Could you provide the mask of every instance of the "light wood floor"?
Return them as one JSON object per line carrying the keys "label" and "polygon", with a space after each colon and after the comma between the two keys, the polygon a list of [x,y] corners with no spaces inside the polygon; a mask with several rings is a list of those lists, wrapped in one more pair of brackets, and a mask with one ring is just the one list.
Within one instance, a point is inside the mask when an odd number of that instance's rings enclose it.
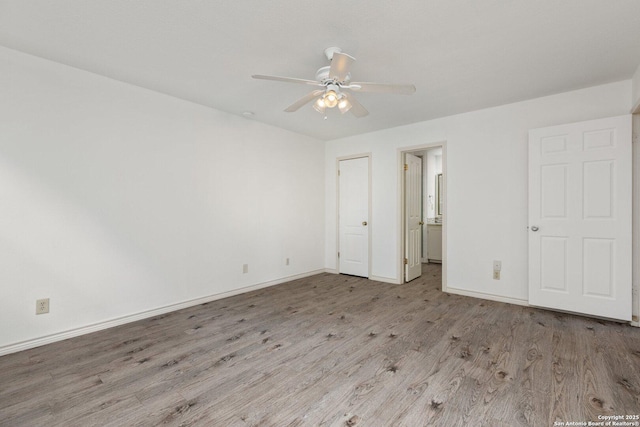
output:
{"label": "light wood floor", "polygon": [[423,277],[405,285],[390,285],[353,277],[322,274],[0,358],[0,426],[178,425],[231,426],[554,426],[554,421],[597,421],[599,415],[640,415],[640,330],[620,324],[440,293],[440,266],[427,265]]}

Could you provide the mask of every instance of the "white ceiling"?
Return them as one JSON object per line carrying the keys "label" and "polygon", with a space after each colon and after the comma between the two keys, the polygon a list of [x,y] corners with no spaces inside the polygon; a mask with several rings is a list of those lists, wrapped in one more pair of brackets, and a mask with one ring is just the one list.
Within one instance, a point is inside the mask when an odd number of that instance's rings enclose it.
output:
{"label": "white ceiling", "polygon": [[[255,112],[253,119],[325,140],[342,137],[630,78],[640,62],[640,1],[636,0],[331,0],[315,1],[293,0],[120,0],[98,1],[76,0],[0,0],[0,45],[235,114]],[[352,68],[352,80],[415,84],[417,92],[411,96],[363,93],[357,96],[371,114],[360,119],[333,111],[326,120],[309,105],[292,114],[282,110],[310,91],[308,86],[250,79],[253,73],[313,79],[317,68],[327,64],[322,50],[330,46],[338,46],[358,59]]]}

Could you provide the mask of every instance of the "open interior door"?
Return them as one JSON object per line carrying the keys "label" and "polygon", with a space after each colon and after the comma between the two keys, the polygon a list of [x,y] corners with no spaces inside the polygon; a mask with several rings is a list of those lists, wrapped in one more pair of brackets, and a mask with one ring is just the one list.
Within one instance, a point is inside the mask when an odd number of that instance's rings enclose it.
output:
{"label": "open interior door", "polygon": [[421,263],[422,253],[422,230],[423,226],[422,213],[422,159],[409,153],[405,153],[405,171],[405,280],[408,282],[416,278],[421,276],[422,267]]}

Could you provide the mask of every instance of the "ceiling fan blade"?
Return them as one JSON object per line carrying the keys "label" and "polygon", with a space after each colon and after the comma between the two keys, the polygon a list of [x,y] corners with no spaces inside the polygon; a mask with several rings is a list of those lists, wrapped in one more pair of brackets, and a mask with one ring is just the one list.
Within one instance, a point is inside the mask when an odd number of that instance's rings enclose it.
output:
{"label": "ceiling fan blade", "polygon": [[304,84],[316,86],[323,86],[318,81],[312,80],[292,78],[288,77],[284,77],[264,75],[252,75],[252,78],[259,79],[277,81],[292,83]]}
{"label": "ceiling fan blade", "polygon": [[306,104],[310,102],[323,93],[323,91],[321,90],[316,90],[306,95],[288,107],[283,111],[287,112],[294,112]]}
{"label": "ceiling fan blade", "polygon": [[385,93],[404,94],[408,95],[413,93],[417,90],[413,84],[389,84],[366,82],[351,82],[347,88],[359,92]]}
{"label": "ceiling fan blade", "polygon": [[349,55],[339,52],[335,52],[332,57],[330,69],[329,74],[329,78],[342,82],[347,78],[351,64],[356,60]]}
{"label": "ceiling fan blade", "polygon": [[345,91],[346,92],[343,92],[346,96],[352,107],[349,111],[351,111],[356,117],[360,118],[368,115],[369,113],[356,99],[353,95]]}

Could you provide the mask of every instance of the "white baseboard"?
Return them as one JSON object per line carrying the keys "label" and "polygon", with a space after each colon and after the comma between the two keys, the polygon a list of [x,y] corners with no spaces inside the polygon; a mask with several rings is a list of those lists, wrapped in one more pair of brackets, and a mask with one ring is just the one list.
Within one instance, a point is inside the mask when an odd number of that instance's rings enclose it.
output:
{"label": "white baseboard", "polygon": [[499,296],[497,295],[479,292],[464,290],[448,287],[442,291],[443,292],[476,298],[481,299],[507,303],[512,304],[524,306],[529,306],[528,300],[519,299],[515,298]]}
{"label": "white baseboard", "polygon": [[290,276],[229,291],[165,306],[150,310],[129,315],[53,334],[38,338],[7,345],[0,347],[0,356],[9,354],[56,342],[133,322],[179,310],[240,294],[311,276],[325,272],[325,270],[321,269],[296,275]]}
{"label": "white baseboard", "polygon": [[[367,278],[370,280],[376,281],[393,284],[400,284],[403,283],[396,280],[396,279],[377,276],[371,276]],[[333,269],[325,268],[324,271],[325,273],[336,274],[340,274],[338,270],[337,269]]]}
{"label": "white baseboard", "polygon": [[402,282],[397,280],[398,279],[382,277],[378,276],[370,276],[369,279],[372,280],[386,283],[395,284],[402,284]]}

